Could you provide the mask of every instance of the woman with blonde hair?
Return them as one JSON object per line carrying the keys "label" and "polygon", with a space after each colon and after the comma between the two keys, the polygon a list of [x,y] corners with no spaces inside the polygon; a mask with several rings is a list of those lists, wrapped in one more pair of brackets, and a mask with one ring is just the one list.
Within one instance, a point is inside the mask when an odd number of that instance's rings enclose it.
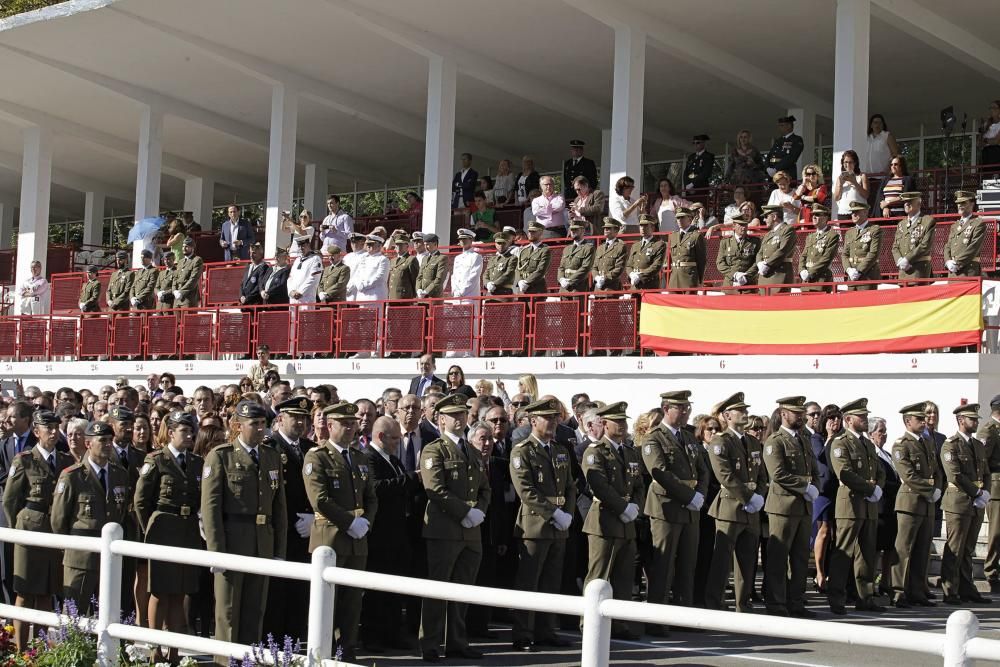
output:
{"label": "woman with blonde hair", "polygon": [[539,399],[539,390],[536,376],[532,374],[525,374],[518,377],[519,389],[519,393],[527,394],[531,396],[531,400],[535,401]]}
{"label": "woman with blonde hair", "polygon": [[729,163],[723,180],[730,185],[742,185],[764,183],[767,179],[764,167],[764,159],[759,150],[754,147],[750,130],[742,129],[737,134],[736,143],[729,156]]}
{"label": "woman with blonde hair", "polygon": [[636,446],[640,446],[648,433],[657,427],[663,419],[664,415],[664,411],[660,408],[655,408],[642,414],[636,420],[633,427],[633,441]]}
{"label": "woman with blonde hair", "polygon": [[803,167],[801,184],[795,191],[795,198],[801,202],[802,206],[801,210],[802,216],[801,221],[807,224],[811,224],[812,206],[816,204],[825,206],[829,197],[829,193],[820,165],[810,164]]}
{"label": "woman with blonde hair", "polygon": [[777,188],[771,191],[767,205],[777,206],[781,206],[783,213],[783,221],[790,225],[795,224],[798,220],[801,204],[791,187],[791,177],[787,171],[779,170],[774,175],[772,179]]}
{"label": "woman with blonde hair", "polygon": [[478,396],[482,397],[486,396],[490,396],[493,394],[494,386],[492,382],[484,378],[479,380],[475,383],[474,388]]}

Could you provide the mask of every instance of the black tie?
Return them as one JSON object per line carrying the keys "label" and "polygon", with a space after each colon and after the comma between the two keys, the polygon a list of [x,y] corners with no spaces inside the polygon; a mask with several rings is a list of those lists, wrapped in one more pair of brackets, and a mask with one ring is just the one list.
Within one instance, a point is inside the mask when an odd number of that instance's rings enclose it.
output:
{"label": "black tie", "polygon": [[102,468],[99,471],[99,480],[104,490],[105,496],[107,496],[108,488],[107,477],[107,473],[106,469]]}
{"label": "black tie", "polygon": [[54,476],[56,473],[56,465],[55,461],[56,457],[54,453],[48,457],[47,462]]}
{"label": "black tie", "polygon": [[186,458],[184,452],[180,452],[177,457],[178,463],[182,471],[186,471]]}
{"label": "black tie", "polygon": [[350,455],[349,450],[345,448],[342,452],[345,461],[348,467],[353,470],[353,467]]}
{"label": "black tie", "polygon": [[458,443],[460,449],[464,457],[468,460],[468,453],[465,441],[464,439],[460,439]]}
{"label": "black tie", "polygon": [[258,453],[256,448],[252,449],[251,449],[249,453],[252,460],[255,465],[259,465],[259,458]]}
{"label": "black tie", "polygon": [[413,442],[413,433],[409,433],[405,436],[404,459],[404,466],[406,471],[410,472],[414,471],[416,467],[415,450]]}

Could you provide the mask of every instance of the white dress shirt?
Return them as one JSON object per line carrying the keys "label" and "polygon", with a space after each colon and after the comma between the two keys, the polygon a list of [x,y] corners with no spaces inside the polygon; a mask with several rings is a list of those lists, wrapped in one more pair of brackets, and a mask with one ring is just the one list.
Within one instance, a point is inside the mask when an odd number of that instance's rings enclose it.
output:
{"label": "white dress shirt", "polygon": [[479,253],[470,248],[464,251],[455,257],[450,278],[452,296],[458,297],[475,297],[481,295],[481,278],[483,267],[483,259]]}
{"label": "white dress shirt", "polygon": [[289,297],[289,303],[315,303],[317,290],[323,267],[321,257],[315,253],[311,253],[308,257],[302,256],[296,258],[290,270],[287,282],[288,293],[298,292],[302,294],[298,299]]}
{"label": "white dress shirt", "polygon": [[356,265],[351,267],[351,274],[348,286],[348,292],[354,292],[354,301],[371,301],[384,300],[388,298],[388,282],[390,266],[389,259],[383,254],[366,254]]}

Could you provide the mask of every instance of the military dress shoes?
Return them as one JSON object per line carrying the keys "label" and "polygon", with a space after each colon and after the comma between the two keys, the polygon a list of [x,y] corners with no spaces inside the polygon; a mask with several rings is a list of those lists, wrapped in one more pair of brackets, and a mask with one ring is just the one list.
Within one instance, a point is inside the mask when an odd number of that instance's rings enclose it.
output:
{"label": "military dress shoes", "polygon": [[925,607],[936,607],[937,603],[929,599],[923,599],[914,601],[914,605]]}
{"label": "military dress shoes", "polygon": [[831,613],[835,615],[842,616],[846,615],[847,611],[844,605],[831,605],[830,608]]}
{"label": "military dress shoes", "polygon": [[876,603],[871,599],[859,602],[856,606],[856,611],[863,612],[867,612],[882,613],[886,611],[886,608]]}
{"label": "military dress shoes", "polygon": [[958,606],[962,604],[962,599],[957,595],[945,595],[943,599],[944,604],[952,606]]}
{"label": "military dress shoes", "polygon": [[985,596],[977,592],[976,594],[965,596],[961,596],[961,602],[970,602],[980,604],[992,604],[992,599]]}
{"label": "military dress shoes", "polygon": [[531,641],[523,639],[517,639],[519,640],[514,640],[512,646],[515,651],[524,652],[533,652],[535,651],[533,643]]}
{"label": "military dress shoes", "polygon": [[913,606],[906,598],[901,596],[896,598],[893,602],[893,606],[897,608],[910,608]]}
{"label": "military dress shoes", "polygon": [[437,663],[443,661],[440,655],[436,649],[429,649],[422,652],[422,660],[426,662]]}

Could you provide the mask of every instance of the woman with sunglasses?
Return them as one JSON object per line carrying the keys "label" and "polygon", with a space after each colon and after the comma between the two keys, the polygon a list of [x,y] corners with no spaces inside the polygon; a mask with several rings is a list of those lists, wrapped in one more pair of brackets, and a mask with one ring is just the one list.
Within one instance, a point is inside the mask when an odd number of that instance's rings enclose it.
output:
{"label": "woman with sunglasses", "polygon": [[809,164],[804,167],[802,173],[802,182],[795,191],[795,198],[802,203],[801,216],[801,221],[807,224],[811,224],[812,214],[812,206],[817,203],[825,206],[830,193],[824,181],[822,169],[817,164]]}
{"label": "woman with sunglasses", "polygon": [[446,382],[447,382],[446,391],[447,394],[458,393],[462,393],[469,399],[474,399],[477,395],[473,388],[466,384],[465,379],[464,372],[460,366],[453,365],[448,368]]}
{"label": "woman with sunglasses", "polygon": [[[705,608],[705,587],[715,545],[715,520],[709,515],[708,511],[719,492],[721,487],[714,474],[710,474],[708,488],[699,520],[699,538],[692,599],[696,607]],[[711,464],[708,454],[708,448],[713,438],[724,430],[720,418],[710,415],[701,415],[695,418],[694,424],[696,441],[701,445],[699,451],[705,465],[711,470]]]}
{"label": "woman with sunglasses", "polygon": [[890,176],[883,182],[877,198],[877,208],[881,213],[882,217],[900,217],[904,215],[903,202],[899,195],[904,192],[912,192],[916,189],[913,177],[909,175],[906,161],[902,154],[892,158],[890,162]]}

